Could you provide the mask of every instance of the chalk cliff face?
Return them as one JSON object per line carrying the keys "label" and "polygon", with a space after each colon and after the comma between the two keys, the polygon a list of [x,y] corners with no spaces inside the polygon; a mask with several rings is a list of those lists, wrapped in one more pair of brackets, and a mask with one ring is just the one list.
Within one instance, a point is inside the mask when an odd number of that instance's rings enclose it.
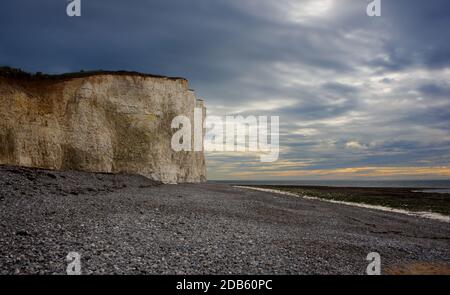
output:
{"label": "chalk cliff face", "polygon": [[171,129],[171,120],[178,115],[186,115],[194,123],[194,107],[203,105],[188,88],[186,79],[129,74],[117,74],[104,72],[73,77],[54,78],[44,77],[23,78],[0,76],[0,164],[14,165],[62,170],[77,170],[97,172],[123,172],[140,174],[152,179],[168,183],[205,181],[205,164],[203,152],[174,152],[171,147],[171,137],[176,130]]}

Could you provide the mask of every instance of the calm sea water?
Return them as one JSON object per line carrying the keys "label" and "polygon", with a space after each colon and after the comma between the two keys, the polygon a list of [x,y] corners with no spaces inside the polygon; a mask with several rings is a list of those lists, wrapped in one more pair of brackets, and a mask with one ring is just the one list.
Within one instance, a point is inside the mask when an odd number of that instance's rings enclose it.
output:
{"label": "calm sea water", "polygon": [[305,186],[322,186],[345,187],[380,187],[419,188],[438,189],[440,190],[432,190],[436,192],[438,191],[442,193],[450,193],[450,179],[448,180],[292,180],[294,181],[288,180],[250,181],[232,180],[208,181],[212,183],[221,183],[243,185],[282,185]]}

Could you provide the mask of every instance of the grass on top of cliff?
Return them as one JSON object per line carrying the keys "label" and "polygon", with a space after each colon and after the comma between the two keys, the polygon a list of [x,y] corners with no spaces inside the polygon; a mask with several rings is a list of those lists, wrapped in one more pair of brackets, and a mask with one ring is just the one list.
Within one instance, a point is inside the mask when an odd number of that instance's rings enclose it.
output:
{"label": "grass on top of cliff", "polygon": [[31,73],[23,71],[23,70],[6,66],[0,66],[0,77],[4,77],[8,78],[24,80],[60,80],[85,77],[99,75],[106,75],[129,76],[149,77],[156,78],[160,78],[172,80],[186,80],[185,78],[179,77],[169,77],[165,76],[142,73],[134,71],[109,71],[105,70],[85,71],[73,72],[61,74],[46,74],[41,72]]}
{"label": "grass on top of cliff", "polygon": [[268,185],[251,185],[249,186],[286,191],[300,195],[304,195],[328,200],[332,200],[383,206],[417,212],[421,211],[438,213],[446,215],[450,215],[450,194],[429,193],[417,192],[418,188],[373,188],[351,187],[331,187],[309,186],[290,186]]}

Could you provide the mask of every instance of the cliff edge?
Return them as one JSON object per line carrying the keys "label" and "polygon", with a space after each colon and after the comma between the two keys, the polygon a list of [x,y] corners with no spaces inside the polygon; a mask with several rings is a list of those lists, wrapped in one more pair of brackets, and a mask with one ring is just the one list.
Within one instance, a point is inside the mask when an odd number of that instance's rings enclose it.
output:
{"label": "cliff edge", "polygon": [[176,130],[171,129],[171,120],[178,115],[187,116],[193,122],[194,108],[199,106],[204,107],[201,101],[197,100],[193,91],[189,90],[187,79],[149,75],[133,72],[86,72],[58,75],[29,74],[9,68],[2,68],[0,74],[0,164],[44,168],[58,170],[72,170],[116,173],[121,172],[138,174],[166,183],[201,182],[206,180],[204,152],[174,152],[171,147],[171,137]]}

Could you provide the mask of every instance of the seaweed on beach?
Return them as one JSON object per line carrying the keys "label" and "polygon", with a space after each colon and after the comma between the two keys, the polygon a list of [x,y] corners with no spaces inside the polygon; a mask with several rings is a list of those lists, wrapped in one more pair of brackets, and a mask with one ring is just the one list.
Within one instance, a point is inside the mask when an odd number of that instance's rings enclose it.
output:
{"label": "seaweed on beach", "polygon": [[446,215],[450,215],[450,194],[430,193],[421,192],[416,188],[372,188],[350,187],[302,186],[265,185],[259,185],[258,187],[281,190],[323,199],[376,205],[418,212],[418,211],[433,212]]}

